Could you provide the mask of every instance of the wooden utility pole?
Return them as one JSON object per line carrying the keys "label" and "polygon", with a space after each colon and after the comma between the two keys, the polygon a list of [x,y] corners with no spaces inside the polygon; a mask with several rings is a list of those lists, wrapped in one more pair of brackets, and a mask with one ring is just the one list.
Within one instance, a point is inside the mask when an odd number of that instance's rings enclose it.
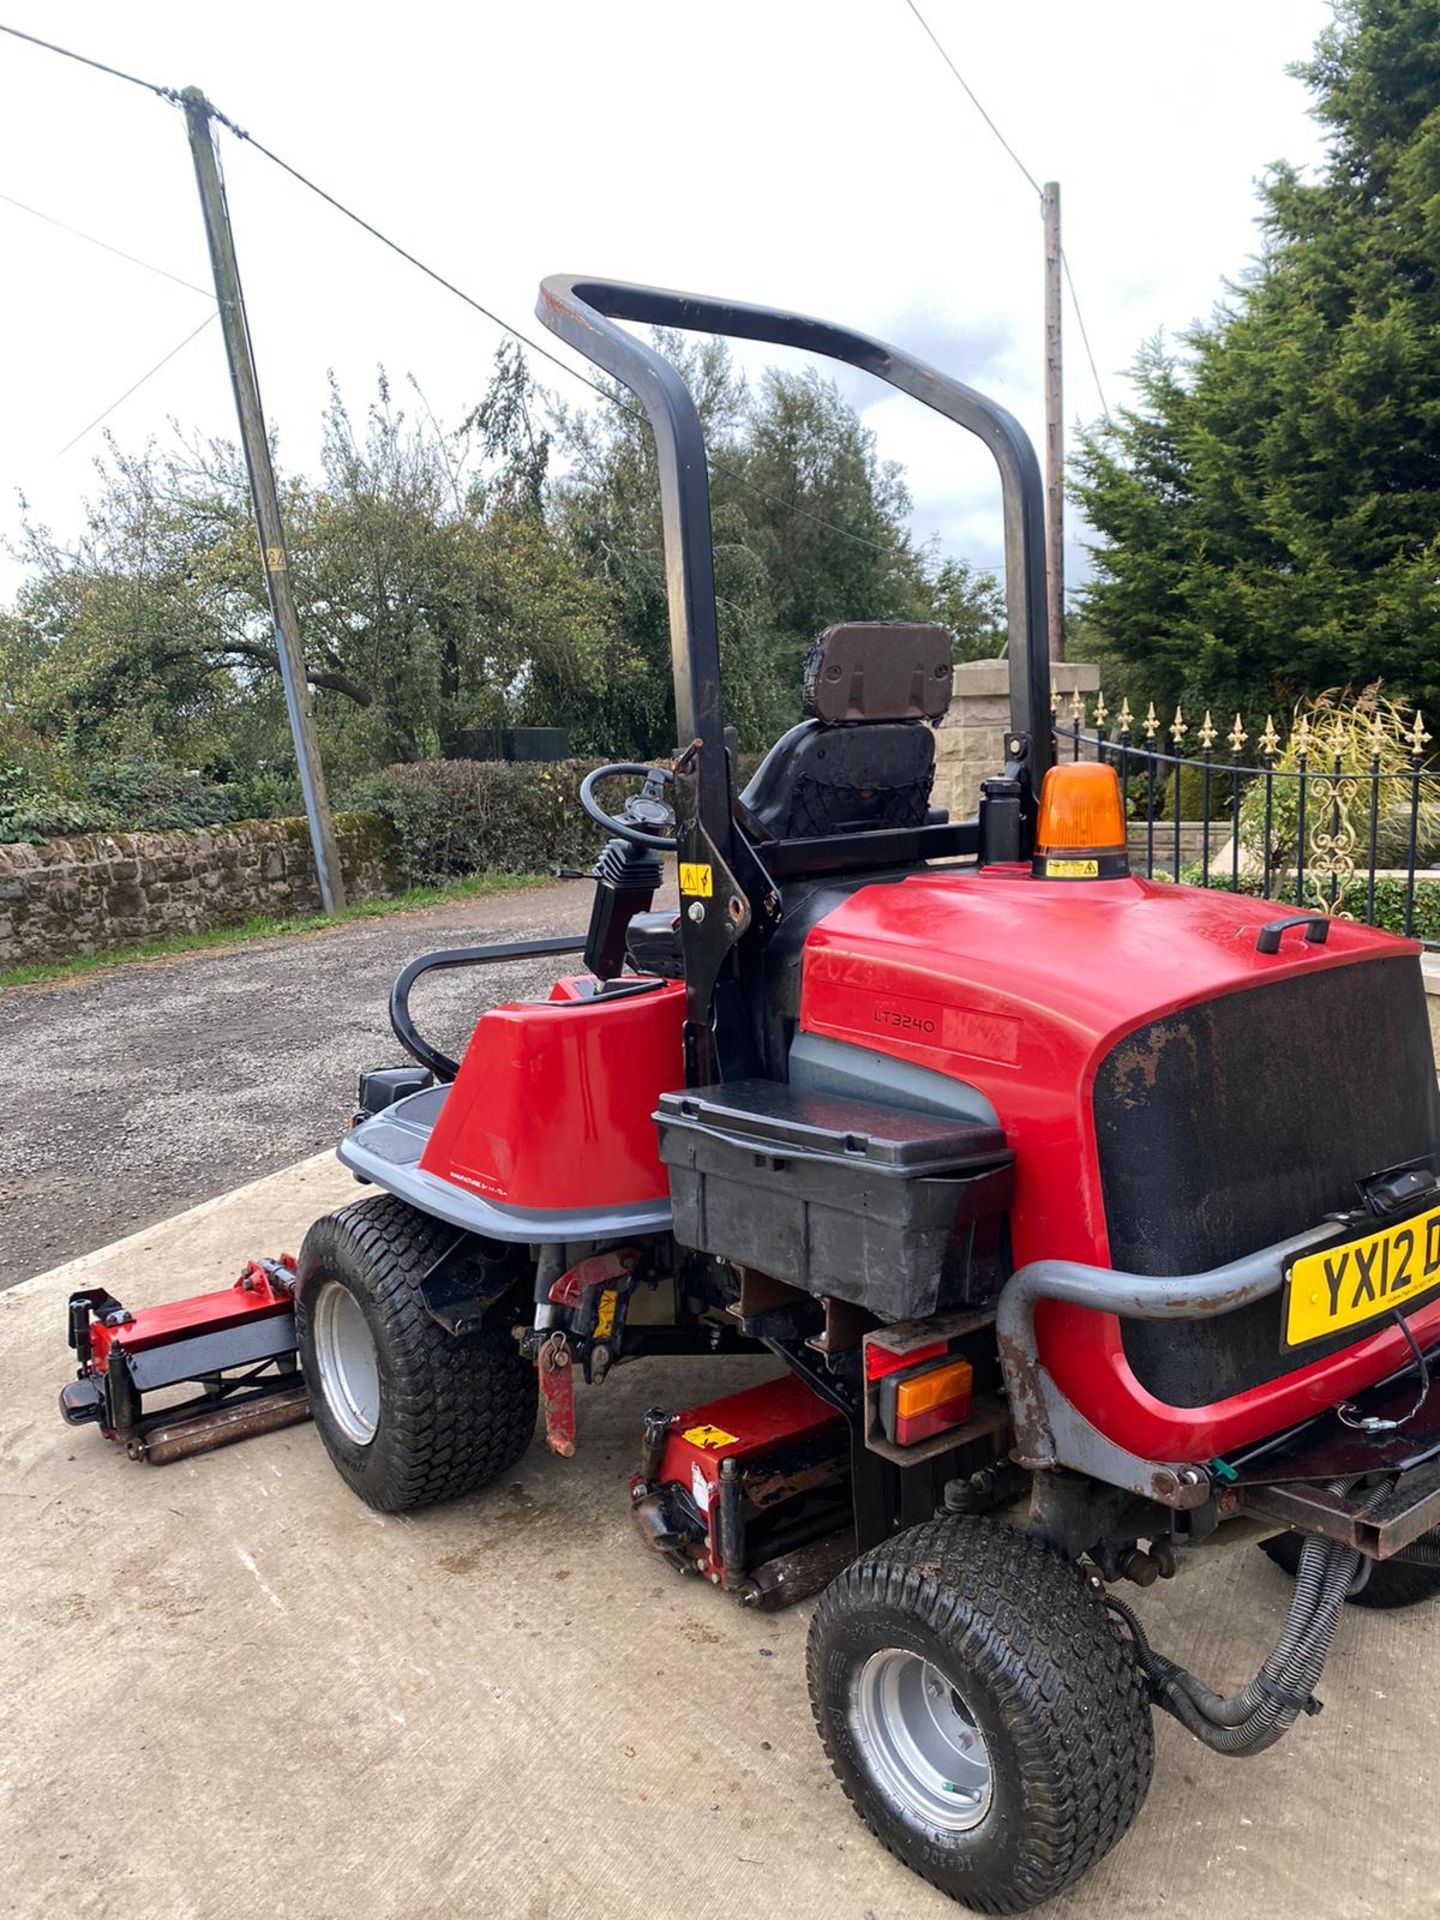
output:
{"label": "wooden utility pole", "polygon": [[182,96],[209,248],[216,293],[249,480],[273,626],[323,910],[328,914],[345,907],[343,878],[318,745],[296,609],[290,584],[286,545],[227,208],[214,150],[210,105],[199,89],[187,88]]}
{"label": "wooden utility pole", "polygon": [[1062,315],[1062,261],[1060,231],[1060,187],[1052,181],[1044,186],[1042,194],[1045,256],[1045,461],[1048,621],[1050,659],[1063,660],[1065,650],[1064,617],[1064,487]]}

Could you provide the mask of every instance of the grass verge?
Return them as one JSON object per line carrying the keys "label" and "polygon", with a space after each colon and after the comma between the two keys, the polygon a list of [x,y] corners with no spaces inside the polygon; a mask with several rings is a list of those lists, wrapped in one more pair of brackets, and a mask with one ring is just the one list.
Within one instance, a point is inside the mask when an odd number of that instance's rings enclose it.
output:
{"label": "grass verge", "polygon": [[415,887],[400,894],[359,904],[334,915],[256,916],[234,925],[170,936],[113,950],[75,956],[61,961],[33,963],[0,969],[0,992],[12,987],[65,981],[101,970],[199,952],[221,950],[252,941],[317,931],[353,922],[457,902],[492,893],[531,888],[549,883],[551,875],[486,872],[441,886]]}

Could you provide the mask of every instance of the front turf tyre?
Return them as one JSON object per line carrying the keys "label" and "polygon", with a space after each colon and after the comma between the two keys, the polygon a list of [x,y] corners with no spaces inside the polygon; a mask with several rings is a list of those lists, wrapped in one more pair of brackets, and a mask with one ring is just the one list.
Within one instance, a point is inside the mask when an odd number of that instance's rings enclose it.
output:
{"label": "front turf tyre", "polygon": [[379,1511],[397,1512],[429,1505],[474,1491],[518,1462],[535,1433],[537,1372],[520,1354],[504,1316],[461,1338],[440,1327],[427,1311],[417,1284],[455,1241],[455,1231],[389,1195],[358,1203],[314,1223],[299,1256],[296,1296],[297,1337],[315,1424],[337,1471],[360,1497]]}
{"label": "front turf tyre", "polygon": [[1078,1569],[1046,1545],[993,1521],[956,1516],[906,1530],[855,1561],[823,1594],[808,1634],[808,1677],[812,1708],[831,1765],[855,1809],[892,1853],[941,1890],[982,1914],[1023,1913],[1058,1894],[1118,1842],[1143,1805],[1153,1770],[1153,1732],[1147,1688],[1133,1652]]}
{"label": "front turf tyre", "polygon": [[[1440,1595],[1440,1563],[1406,1561],[1402,1558],[1370,1563],[1368,1576],[1360,1587],[1347,1595],[1348,1602],[1356,1606],[1382,1610],[1400,1609],[1416,1605]],[[1278,1566],[1293,1577],[1297,1571],[1305,1536],[1292,1530],[1260,1543],[1261,1550]],[[1440,1543],[1440,1533],[1423,1536],[1432,1547]]]}

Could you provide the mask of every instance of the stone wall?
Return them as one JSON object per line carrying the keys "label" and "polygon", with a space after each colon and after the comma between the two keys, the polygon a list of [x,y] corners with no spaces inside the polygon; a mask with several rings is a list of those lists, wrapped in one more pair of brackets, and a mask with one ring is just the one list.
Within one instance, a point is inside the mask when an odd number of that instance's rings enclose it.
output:
{"label": "stone wall", "polygon": [[[963,663],[955,668],[951,709],[937,731],[937,754],[933,804],[947,808],[954,819],[973,816],[979,804],[981,779],[1001,773],[1004,762],[1004,737],[1009,725],[1009,667],[1004,659]],[[1083,695],[1096,693],[1100,684],[1099,668],[1090,664],[1062,662],[1052,666],[1052,684],[1064,701],[1077,690]]]}
{"label": "stone wall", "polygon": [[[206,830],[100,834],[55,839],[43,844],[0,844],[0,966],[58,960],[181,933],[224,928],[260,914],[304,914],[321,910],[305,820],[248,821]],[[336,828],[348,900],[352,904],[399,890],[392,829],[375,815],[354,813],[337,815]]]}

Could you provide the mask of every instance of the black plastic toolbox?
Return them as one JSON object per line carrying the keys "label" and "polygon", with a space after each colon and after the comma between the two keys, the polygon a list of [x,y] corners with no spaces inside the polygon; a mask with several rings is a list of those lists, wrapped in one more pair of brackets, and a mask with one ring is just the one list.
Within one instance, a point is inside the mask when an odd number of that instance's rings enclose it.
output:
{"label": "black plastic toolbox", "polygon": [[669,1171],[674,1235],[679,1243],[808,1290],[864,1306],[883,1319],[911,1319],[971,1301],[977,1224],[996,1224],[1010,1197],[1013,1158],[1000,1128],[756,1080],[663,1094],[656,1114],[661,1156]]}

